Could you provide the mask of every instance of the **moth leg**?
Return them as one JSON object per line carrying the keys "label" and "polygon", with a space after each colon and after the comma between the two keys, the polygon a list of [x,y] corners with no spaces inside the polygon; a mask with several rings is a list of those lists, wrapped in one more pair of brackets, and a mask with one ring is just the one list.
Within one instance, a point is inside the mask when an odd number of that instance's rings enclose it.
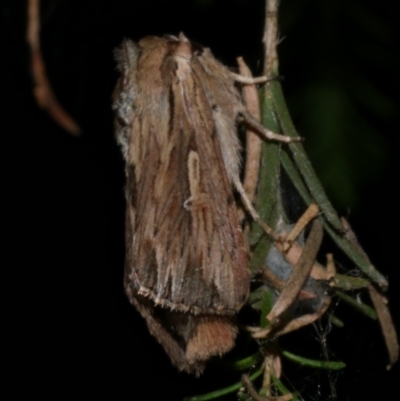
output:
{"label": "moth leg", "polygon": [[266,224],[261,218],[257,211],[254,208],[248,196],[245,191],[243,186],[238,176],[233,179],[233,183],[240,196],[245,207],[252,217],[254,221],[256,221],[263,229],[268,236],[275,241],[279,241],[280,239],[273,229]]}
{"label": "moth leg", "polygon": [[245,122],[252,128],[259,133],[263,137],[269,140],[273,140],[275,141],[287,143],[292,142],[300,142],[304,139],[300,137],[292,137],[275,133],[271,131],[266,128],[259,122],[248,112],[244,110],[240,113]]}

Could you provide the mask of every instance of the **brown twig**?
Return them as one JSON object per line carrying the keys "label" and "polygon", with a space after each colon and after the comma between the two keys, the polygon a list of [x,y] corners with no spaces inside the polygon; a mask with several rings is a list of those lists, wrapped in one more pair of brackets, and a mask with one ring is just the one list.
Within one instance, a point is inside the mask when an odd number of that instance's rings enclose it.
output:
{"label": "brown twig", "polygon": [[317,216],[319,212],[319,208],[317,204],[312,203],[298,220],[289,233],[285,237],[285,243],[283,249],[285,251],[287,251],[292,243],[293,243],[308,224]]}
{"label": "brown twig", "polygon": [[302,287],[309,276],[322,240],[323,232],[322,224],[317,220],[315,220],[312,227],[310,234],[306,242],[304,249],[289,278],[286,283],[284,290],[280,294],[272,309],[267,317],[268,321],[272,321],[285,311],[292,303],[297,296]]}
{"label": "brown twig", "polygon": [[[250,200],[253,200],[257,185],[260,165],[262,140],[258,134],[252,129],[248,127],[246,133],[246,160],[243,186]],[[244,85],[242,88],[243,98],[248,112],[258,121],[260,121],[260,107],[257,89],[255,85]],[[239,67],[240,74],[247,77],[253,77],[250,70],[241,57],[240,56],[237,60]]]}
{"label": "brown twig", "polygon": [[271,396],[271,392],[272,376],[273,376],[279,379],[282,373],[281,359],[278,348],[274,346],[272,342],[265,346],[265,351],[266,353],[264,359],[264,371],[262,385],[262,389],[265,390],[267,396]]}
{"label": "brown twig", "polygon": [[394,364],[399,360],[399,354],[400,350],[396,332],[388,307],[383,296],[377,291],[373,285],[369,285],[368,290],[379,320],[385,341],[389,356],[389,365],[387,366],[387,370],[390,370]]}
{"label": "brown twig", "polygon": [[47,111],[50,116],[62,127],[71,134],[76,136],[81,133],[81,129],[68,113],[62,107],[58,102],[53,92],[47,77],[45,66],[40,47],[39,33],[40,31],[40,0],[28,0],[27,13],[28,18],[27,25],[27,39],[31,52],[31,66],[34,82],[34,95],[39,106]]}
{"label": "brown twig", "polygon": [[271,77],[273,71],[277,70],[278,64],[278,60],[276,48],[277,42],[278,25],[277,20],[278,6],[279,0],[267,0],[266,3],[266,13],[264,33],[263,41],[264,45],[265,52],[264,63],[264,75],[267,77]]}
{"label": "brown twig", "polygon": [[326,272],[327,276],[326,280],[330,280],[334,278],[336,275],[336,268],[334,258],[332,253],[330,253],[326,255],[327,261],[326,268]]}
{"label": "brown twig", "polygon": [[[315,261],[313,265],[310,273],[310,277],[316,280],[323,280],[328,281],[333,278],[330,272],[316,261]],[[295,266],[297,263],[300,257],[303,252],[303,247],[296,242],[294,242],[291,246],[289,250],[285,254],[285,258],[291,265]]]}
{"label": "brown twig", "polygon": [[254,401],[288,401],[292,399],[294,397],[290,394],[286,394],[281,396],[274,397],[266,396],[262,396],[258,394],[253,385],[248,375],[243,373],[242,378],[242,383],[247,392]]}
{"label": "brown twig", "polygon": [[[286,281],[285,281],[281,279],[273,273],[270,269],[266,268],[261,272],[261,276],[263,280],[264,281],[271,287],[279,292],[283,291],[286,285]],[[315,299],[317,295],[309,291],[303,289],[299,291],[298,295],[298,299],[301,300],[306,300]]]}
{"label": "brown twig", "polygon": [[[381,328],[389,355],[389,364],[387,367],[388,371],[399,360],[399,345],[397,335],[389,309],[384,300],[385,298],[377,291],[373,285],[369,285],[368,288],[369,294],[373,303]],[[341,218],[341,221],[345,230],[345,236],[365,257],[370,264],[370,261],[367,255],[359,243],[357,238],[350,225],[345,218]]]}
{"label": "brown twig", "polygon": [[317,320],[325,313],[329,306],[331,302],[331,298],[328,296],[324,296],[320,309],[316,312],[311,314],[307,314],[294,319],[284,326],[281,330],[274,332],[274,336],[278,337],[293,331],[300,329],[300,328],[310,324]]}
{"label": "brown twig", "polygon": [[275,328],[272,324],[262,329],[252,330],[248,330],[251,334],[253,338],[259,339],[267,337],[273,331],[273,337],[275,338],[296,330],[312,323],[321,317],[325,313],[329,306],[331,302],[331,298],[329,296],[325,296],[321,305],[320,309],[314,313],[301,316],[289,322],[281,329],[277,331],[274,331]]}

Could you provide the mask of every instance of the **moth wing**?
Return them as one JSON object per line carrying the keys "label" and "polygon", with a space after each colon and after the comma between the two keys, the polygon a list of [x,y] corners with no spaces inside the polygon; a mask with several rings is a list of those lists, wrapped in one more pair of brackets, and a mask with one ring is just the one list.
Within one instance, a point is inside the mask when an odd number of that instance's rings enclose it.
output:
{"label": "moth wing", "polygon": [[204,313],[234,314],[243,304],[249,292],[249,276],[242,232],[238,220],[236,206],[223,158],[217,126],[214,122],[212,106],[207,99],[200,78],[191,72],[189,63],[182,61],[176,63],[175,75],[171,77],[170,66],[162,77],[163,81],[162,90],[158,89],[157,98],[160,111],[154,110],[147,98],[155,98],[155,93],[143,95],[145,104],[140,113],[134,117],[130,139],[127,172],[128,196],[127,219],[127,270],[126,283],[141,295],[149,297],[157,304],[176,310]]}

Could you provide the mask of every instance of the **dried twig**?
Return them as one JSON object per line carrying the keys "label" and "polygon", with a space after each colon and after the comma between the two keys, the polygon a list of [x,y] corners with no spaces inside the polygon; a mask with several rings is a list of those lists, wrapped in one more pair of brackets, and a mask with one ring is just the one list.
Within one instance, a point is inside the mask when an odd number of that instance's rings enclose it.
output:
{"label": "dried twig", "polygon": [[336,268],[334,258],[332,253],[330,253],[326,255],[327,260],[326,269],[327,276],[327,280],[329,280],[333,279],[336,275]]}
{"label": "dried twig", "polygon": [[[388,371],[399,360],[399,345],[397,335],[389,309],[385,301],[385,298],[377,291],[373,285],[368,285],[368,291],[374,306],[381,328],[389,355],[389,364],[387,367]],[[360,253],[363,254],[369,264],[371,262],[359,243],[355,234],[346,219],[342,218],[341,221],[345,230],[345,236],[354,247],[357,248]]]}
{"label": "dried twig", "polygon": [[267,337],[272,331],[274,337],[278,337],[288,333],[296,330],[312,323],[321,317],[325,313],[329,306],[332,299],[326,295],[323,299],[322,305],[318,311],[314,313],[301,316],[288,322],[281,330],[274,331],[275,327],[271,324],[265,328],[261,329],[258,328],[254,330],[247,330],[253,334],[251,334],[253,338],[259,339]]}
{"label": "dried twig", "polygon": [[[332,273],[330,272],[319,263],[316,260],[313,265],[310,273],[310,277],[316,280],[321,280],[328,281],[333,278]],[[303,251],[303,247],[296,242],[291,245],[289,250],[285,253],[285,258],[291,265],[296,265]]]}
{"label": "dried twig", "polygon": [[264,75],[267,77],[271,77],[274,69],[277,69],[278,65],[278,60],[276,48],[277,42],[278,27],[277,20],[278,6],[279,0],[267,0],[266,3],[266,16],[264,34],[263,41],[265,49],[264,64]]}
{"label": "dried twig", "polygon": [[329,306],[331,302],[331,298],[328,296],[324,296],[320,309],[314,313],[304,315],[292,320],[279,331],[274,332],[274,336],[278,337],[293,331],[300,329],[300,328],[310,324],[317,320],[325,313]]}
{"label": "dried twig", "polygon": [[[259,173],[261,154],[261,148],[262,140],[258,134],[256,134],[254,130],[248,127],[246,133],[246,161],[243,186],[250,200],[253,200],[257,185]],[[248,112],[258,121],[260,121],[260,107],[257,89],[255,85],[244,85],[242,88],[243,98]],[[253,77],[250,70],[241,57],[240,56],[237,60],[239,67],[240,74],[249,77]]]}
{"label": "dried twig", "polygon": [[[286,281],[283,280],[274,274],[270,269],[266,268],[261,272],[261,276],[264,281],[271,287],[279,292],[282,292],[286,286]],[[316,294],[312,292],[302,289],[301,289],[298,294],[298,299],[301,300],[308,300],[316,298]]]}
{"label": "dried twig", "polygon": [[310,234],[306,242],[303,252],[295,266],[284,288],[271,311],[267,317],[268,321],[272,321],[285,311],[292,303],[297,296],[302,287],[309,276],[322,240],[323,230],[321,223],[317,220],[315,220],[312,227]]}
{"label": "dried twig", "polygon": [[254,338],[264,338],[273,332],[274,337],[279,336],[298,329],[317,320],[327,309],[331,301],[330,297],[324,296],[321,307],[314,313],[301,316],[285,324],[278,330],[279,325],[282,325],[278,318],[282,313],[286,311],[296,298],[302,296],[303,299],[311,294],[301,289],[309,276],[311,269],[315,262],[315,258],[321,244],[323,231],[320,222],[316,220],[308,238],[301,256],[288,280],[283,284],[279,278],[271,275],[269,271],[263,272],[263,277],[272,282],[276,286],[282,288],[281,293],[267,317],[271,324],[265,328],[251,331]]}
{"label": "dried twig", "polygon": [[258,394],[250,380],[248,375],[243,373],[242,378],[242,383],[245,388],[247,392],[254,401],[288,401],[292,399],[294,397],[290,394],[286,394],[281,396],[274,397],[266,396],[262,396]]}
{"label": "dried twig", "polygon": [[272,382],[272,377],[280,378],[282,373],[282,369],[281,358],[278,349],[275,347],[267,346],[265,350],[266,354],[264,358],[264,372],[263,376],[262,389],[266,391],[266,395],[270,395],[271,386]]}
{"label": "dried twig", "polygon": [[283,249],[286,252],[290,246],[297,238],[307,225],[318,215],[319,211],[319,207],[313,202],[307,209],[296,223],[292,229],[285,237],[285,243]]}
{"label": "dried twig", "polygon": [[384,297],[377,291],[373,285],[369,285],[368,290],[379,320],[386,345],[389,355],[389,365],[387,366],[387,370],[390,370],[394,364],[398,361],[399,357],[400,350],[396,332],[391,316]]}
{"label": "dried twig", "polygon": [[34,82],[34,95],[40,107],[46,110],[51,117],[63,128],[70,133],[77,136],[81,133],[81,129],[68,113],[62,107],[58,102],[53,92],[47,77],[46,71],[40,47],[39,33],[40,31],[40,0],[29,0],[27,12],[28,17],[27,26],[27,41],[31,50],[31,66]]}
{"label": "dried twig", "polygon": [[[313,265],[310,273],[310,277],[316,280],[321,280],[328,281],[333,278],[332,272],[329,271],[316,261],[315,261]],[[284,254],[286,259],[291,265],[295,266],[304,250],[302,246],[295,241],[290,247],[290,249]]]}

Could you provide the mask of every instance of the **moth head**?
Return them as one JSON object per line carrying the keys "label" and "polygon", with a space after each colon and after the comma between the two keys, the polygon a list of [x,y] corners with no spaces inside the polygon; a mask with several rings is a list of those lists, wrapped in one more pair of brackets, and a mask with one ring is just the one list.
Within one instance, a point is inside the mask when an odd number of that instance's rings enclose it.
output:
{"label": "moth head", "polygon": [[181,32],[178,37],[179,38],[173,37],[175,39],[173,45],[171,54],[175,57],[181,58],[187,61],[190,61],[192,57],[193,53],[193,51],[192,46],[190,42],[182,32]]}

